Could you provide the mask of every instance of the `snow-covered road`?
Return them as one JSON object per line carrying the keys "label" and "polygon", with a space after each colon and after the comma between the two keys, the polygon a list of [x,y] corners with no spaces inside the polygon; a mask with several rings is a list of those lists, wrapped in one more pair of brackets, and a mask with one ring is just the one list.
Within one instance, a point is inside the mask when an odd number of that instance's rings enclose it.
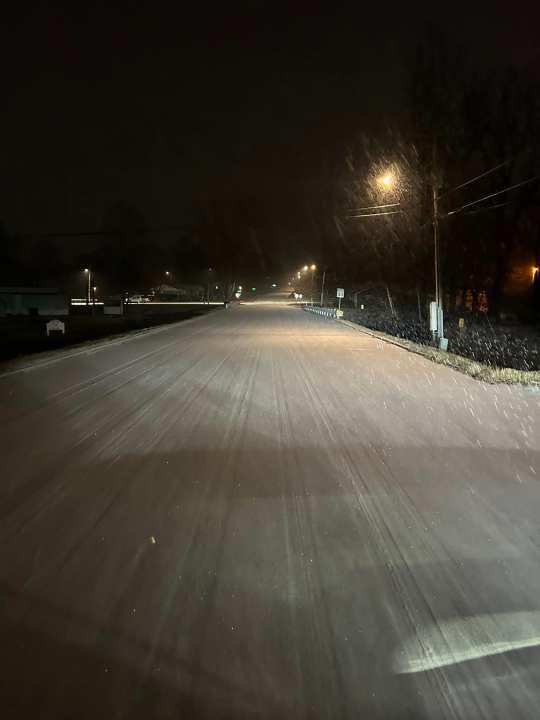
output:
{"label": "snow-covered road", "polygon": [[540,706],[540,393],[525,388],[485,385],[343,325],[282,304],[237,306],[149,333],[18,362],[0,376],[0,638],[2,715],[7,718],[213,718],[414,718],[537,718]]}

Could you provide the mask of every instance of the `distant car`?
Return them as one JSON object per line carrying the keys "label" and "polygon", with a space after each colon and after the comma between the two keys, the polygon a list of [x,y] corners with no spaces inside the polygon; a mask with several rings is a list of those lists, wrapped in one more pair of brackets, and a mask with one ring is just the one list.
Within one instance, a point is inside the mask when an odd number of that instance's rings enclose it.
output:
{"label": "distant car", "polygon": [[143,303],[147,301],[145,297],[141,295],[131,295],[133,296],[129,296],[128,301],[130,303]]}

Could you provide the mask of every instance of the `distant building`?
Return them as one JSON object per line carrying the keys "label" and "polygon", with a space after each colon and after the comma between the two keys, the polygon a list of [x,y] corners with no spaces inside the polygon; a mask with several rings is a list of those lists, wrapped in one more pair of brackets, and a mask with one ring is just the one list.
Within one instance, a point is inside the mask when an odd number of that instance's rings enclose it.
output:
{"label": "distant building", "polygon": [[68,300],[66,296],[56,288],[1,287],[0,288],[0,316],[16,315],[39,316],[59,316],[68,315],[69,309]]}
{"label": "distant building", "polygon": [[205,289],[203,285],[183,283],[176,286],[164,284],[154,289],[154,300],[167,301],[199,301],[205,298]]}

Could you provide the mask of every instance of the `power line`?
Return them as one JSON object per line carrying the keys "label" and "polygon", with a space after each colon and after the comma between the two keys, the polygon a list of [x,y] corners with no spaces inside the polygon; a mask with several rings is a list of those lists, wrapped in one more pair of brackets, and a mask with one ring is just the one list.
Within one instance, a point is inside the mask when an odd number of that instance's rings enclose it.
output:
{"label": "power line", "polygon": [[467,208],[484,201],[492,198],[509,191],[516,189],[534,181],[539,179],[540,175],[536,175],[536,176],[520,182],[501,190],[478,199],[446,213],[446,216],[448,216],[456,214]]}
{"label": "power line", "polygon": [[359,211],[370,210],[382,208],[395,207],[399,206],[401,204],[399,202],[395,203],[385,204],[373,206],[369,206],[357,208],[354,210]]}
{"label": "power line", "polygon": [[500,203],[483,208],[478,209],[467,212],[465,215],[470,215],[479,213],[491,210],[500,208],[512,203],[514,201],[505,201],[507,202]]}
{"label": "power line", "polygon": [[452,188],[439,195],[437,199],[440,199],[445,196],[474,182],[498,170],[511,162],[512,162],[513,158],[510,158],[494,167],[464,182],[459,185]]}
{"label": "power line", "polygon": [[402,213],[401,209],[396,211],[392,211],[377,213],[373,213],[359,214],[348,216],[351,218],[372,217],[376,217],[380,216],[398,214]]}

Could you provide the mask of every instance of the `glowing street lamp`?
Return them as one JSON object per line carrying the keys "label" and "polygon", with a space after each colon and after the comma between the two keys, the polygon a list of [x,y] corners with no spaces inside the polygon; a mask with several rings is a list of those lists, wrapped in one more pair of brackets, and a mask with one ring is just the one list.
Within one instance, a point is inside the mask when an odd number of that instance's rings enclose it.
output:
{"label": "glowing street lamp", "polygon": [[[440,269],[438,220],[439,216],[437,191],[436,182],[434,177],[432,191],[433,213],[432,219],[433,229],[434,253],[435,295],[435,309],[432,324],[433,339],[437,341],[441,349],[446,349],[444,334],[444,320],[442,287]],[[387,171],[373,178],[375,182],[381,192],[391,192],[400,189],[401,183],[397,166],[392,166]],[[397,202],[391,204],[375,206],[367,210],[380,209],[381,213],[370,213],[363,217],[393,214],[394,211],[385,212],[385,208],[396,207],[401,204]]]}
{"label": "glowing street lamp", "polygon": [[[316,269],[316,265],[312,264],[309,269],[311,270],[311,274],[310,295],[310,302],[312,306],[313,304],[313,289],[314,277],[314,273]],[[307,270],[307,265],[306,268]]]}
{"label": "glowing street lamp", "polygon": [[386,173],[378,179],[379,184],[383,186],[383,187],[387,189],[391,188],[394,184],[395,180],[393,175],[390,173]]}

